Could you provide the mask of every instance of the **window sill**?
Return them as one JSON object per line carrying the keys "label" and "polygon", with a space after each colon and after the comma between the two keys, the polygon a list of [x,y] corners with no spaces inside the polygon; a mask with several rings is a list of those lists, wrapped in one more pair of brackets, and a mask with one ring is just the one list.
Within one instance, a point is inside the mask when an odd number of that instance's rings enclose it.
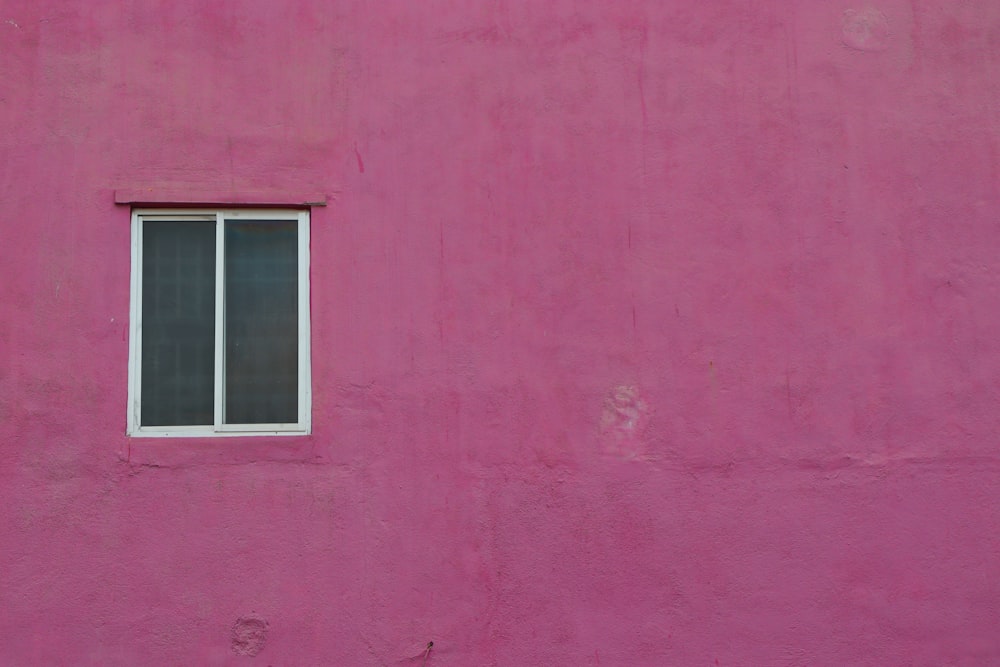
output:
{"label": "window sill", "polygon": [[305,429],[290,428],[253,430],[249,429],[218,430],[206,429],[198,427],[179,427],[175,428],[164,428],[160,429],[140,428],[127,434],[131,438],[210,438],[224,437],[299,436],[310,435],[309,431]]}
{"label": "window sill", "polygon": [[282,432],[281,435],[247,435],[243,433],[226,434],[234,437],[221,438],[216,435],[202,437],[189,435],[165,437],[126,436],[120,455],[122,461],[134,467],[169,468],[183,468],[210,465],[240,465],[260,463],[318,463],[320,458],[315,451],[315,439],[306,433]]}

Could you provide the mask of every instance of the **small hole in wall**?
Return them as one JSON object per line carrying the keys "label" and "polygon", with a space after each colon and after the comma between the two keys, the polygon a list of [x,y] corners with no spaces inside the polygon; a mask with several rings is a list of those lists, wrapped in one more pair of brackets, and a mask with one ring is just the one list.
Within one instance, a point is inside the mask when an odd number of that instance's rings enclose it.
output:
{"label": "small hole in wall", "polygon": [[255,656],[263,649],[266,642],[269,624],[266,619],[255,615],[249,615],[238,618],[232,629],[231,646],[234,653],[251,657]]}

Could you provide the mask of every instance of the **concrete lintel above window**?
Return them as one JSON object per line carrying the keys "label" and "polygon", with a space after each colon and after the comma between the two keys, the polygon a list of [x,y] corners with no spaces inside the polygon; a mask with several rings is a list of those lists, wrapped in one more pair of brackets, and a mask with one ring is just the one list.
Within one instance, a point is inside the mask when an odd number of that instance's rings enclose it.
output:
{"label": "concrete lintel above window", "polygon": [[166,190],[151,188],[139,188],[135,189],[118,189],[114,192],[116,204],[136,206],[223,206],[227,205],[296,208],[327,206],[328,197],[325,193],[254,190],[228,191],[222,190],[214,191]]}

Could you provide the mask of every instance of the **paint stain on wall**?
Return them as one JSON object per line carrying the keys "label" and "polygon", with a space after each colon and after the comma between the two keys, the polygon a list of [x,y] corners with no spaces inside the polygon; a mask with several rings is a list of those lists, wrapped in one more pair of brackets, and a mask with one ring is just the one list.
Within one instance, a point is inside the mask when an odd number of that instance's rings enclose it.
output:
{"label": "paint stain on wall", "polygon": [[612,389],[605,399],[601,420],[601,431],[605,448],[608,453],[630,459],[639,458],[644,452],[643,434],[648,416],[648,407],[636,386],[621,385]]}
{"label": "paint stain on wall", "polygon": [[256,656],[264,647],[266,642],[268,629],[268,622],[263,618],[251,615],[239,618],[233,625],[231,643],[233,652],[237,654],[251,657]]}
{"label": "paint stain on wall", "polygon": [[843,13],[842,27],[843,43],[850,48],[862,51],[882,51],[888,48],[889,34],[889,22],[885,13],[873,7],[868,7],[863,9],[848,9]]}
{"label": "paint stain on wall", "polygon": [[365,167],[363,159],[361,154],[356,143],[355,143],[354,147],[354,151],[356,158],[358,170],[361,174],[365,173]]}

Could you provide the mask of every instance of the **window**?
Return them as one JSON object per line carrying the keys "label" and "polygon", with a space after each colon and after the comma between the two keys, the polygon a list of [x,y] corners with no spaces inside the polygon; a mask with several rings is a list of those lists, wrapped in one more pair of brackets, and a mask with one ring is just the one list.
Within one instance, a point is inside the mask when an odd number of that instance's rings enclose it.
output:
{"label": "window", "polygon": [[182,436],[278,434],[305,434],[310,431],[311,411],[309,308],[309,213],[303,210],[134,210],[132,216],[131,336],[130,341],[128,433],[134,436]]}

